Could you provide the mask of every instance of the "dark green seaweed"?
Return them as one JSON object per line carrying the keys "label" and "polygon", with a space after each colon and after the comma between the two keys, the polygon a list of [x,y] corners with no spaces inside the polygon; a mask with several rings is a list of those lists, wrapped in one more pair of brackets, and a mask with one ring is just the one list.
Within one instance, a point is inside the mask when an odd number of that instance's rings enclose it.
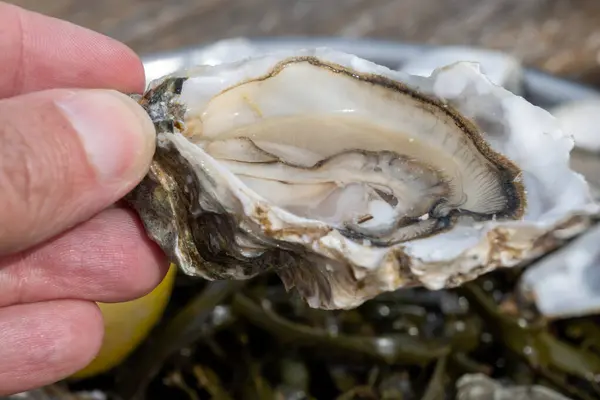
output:
{"label": "dark green seaweed", "polygon": [[542,385],[573,400],[600,399],[600,316],[593,316],[548,322],[515,296],[514,289],[521,270],[515,268],[495,271],[457,289],[434,291],[416,288],[383,294],[354,310],[330,311],[311,309],[293,292],[287,293],[273,274],[241,282],[206,282],[180,276],[164,318],[141,346],[120,366],[99,377],[47,387],[28,399],[86,400],[91,390],[101,390],[110,400],[157,399],[190,400],[217,399],[282,400],[349,399],[448,400],[456,398],[456,381],[467,374],[483,374],[505,385]]}

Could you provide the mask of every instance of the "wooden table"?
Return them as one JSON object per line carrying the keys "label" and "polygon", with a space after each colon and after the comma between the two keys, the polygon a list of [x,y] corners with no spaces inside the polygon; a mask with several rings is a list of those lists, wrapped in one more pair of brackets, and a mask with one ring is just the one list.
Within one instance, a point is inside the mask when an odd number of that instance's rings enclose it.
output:
{"label": "wooden table", "polygon": [[438,44],[456,44],[477,45],[507,51],[519,57],[527,64],[550,72],[600,85],[600,0],[101,0],[9,0],[9,2],[49,15],[68,20],[108,35],[126,43],[140,54],[198,44],[235,36],[328,35],[350,37],[367,37]]}

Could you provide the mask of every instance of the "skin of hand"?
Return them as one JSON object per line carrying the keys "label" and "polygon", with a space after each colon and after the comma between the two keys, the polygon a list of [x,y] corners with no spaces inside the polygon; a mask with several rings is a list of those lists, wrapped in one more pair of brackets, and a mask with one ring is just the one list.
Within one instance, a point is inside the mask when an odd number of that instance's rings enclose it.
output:
{"label": "skin of hand", "polygon": [[157,246],[147,238],[140,221],[130,209],[115,204],[142,179],[148,168],[154,151],[155,131],[147,115],[133,100],[121,93],[140,93],[145,85],[143,65],[133,51],[118,42],[80,27],[0,2],[0,396],[27,390],[60,380],[87,365],[95,356],[101,345],[103,334],[102,316],[95,302],[120,302],[142,297],[158,285],[168,269],[168,264]]}

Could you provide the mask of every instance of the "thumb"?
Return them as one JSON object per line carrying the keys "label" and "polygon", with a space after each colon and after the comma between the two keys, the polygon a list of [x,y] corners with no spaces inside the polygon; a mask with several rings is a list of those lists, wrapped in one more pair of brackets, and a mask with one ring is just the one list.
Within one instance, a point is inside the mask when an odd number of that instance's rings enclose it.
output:
{"label": "thumb", "polygon": [[142,108],[126,95],[106,90],[49,90],[0,100],[0,253],[15,252],[43,241],[89,218],[121,198],[139,182],[147,171],[154,151],[155,135],[153,124]]}

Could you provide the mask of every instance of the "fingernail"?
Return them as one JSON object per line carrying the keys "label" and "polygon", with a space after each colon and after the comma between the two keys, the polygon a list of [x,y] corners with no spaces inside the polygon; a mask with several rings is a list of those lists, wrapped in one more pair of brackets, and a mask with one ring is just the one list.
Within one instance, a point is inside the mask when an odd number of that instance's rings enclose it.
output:
{"label": "fingernail", "polygon": [[58,100],[57,105],[69,121],[79,137],[88,159],[100,179],[121,181],[138,180],[145,174],[153,155],[155,143],[155,129],[148,115],[134,100],[123,94],[112,90],[82,90],[73,92],[68,97]]}

